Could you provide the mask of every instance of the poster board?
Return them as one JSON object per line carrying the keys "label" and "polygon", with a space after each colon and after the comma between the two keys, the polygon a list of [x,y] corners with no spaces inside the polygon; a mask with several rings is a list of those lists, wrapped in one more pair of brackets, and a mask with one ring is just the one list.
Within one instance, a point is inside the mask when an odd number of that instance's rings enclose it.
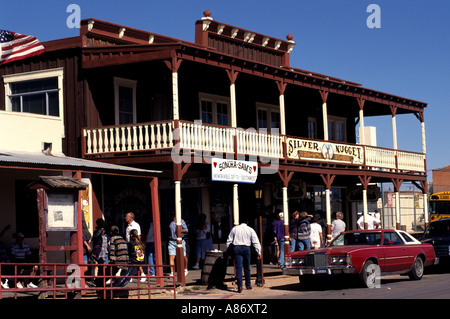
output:
{"label": "poster board", "polygon": [[77,231],[77,224],[76,213],[77,209],[78,201],[73,192],[53,192],[49,191],[47,194],[47,231]]}

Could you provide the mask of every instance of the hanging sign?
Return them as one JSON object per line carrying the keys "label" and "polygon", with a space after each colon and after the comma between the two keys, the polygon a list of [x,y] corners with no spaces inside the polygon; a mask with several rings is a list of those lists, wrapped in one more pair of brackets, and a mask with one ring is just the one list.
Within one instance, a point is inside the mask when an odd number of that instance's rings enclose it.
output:
{"label": "hanging sign", "polygon": [[258,162],[235,160],[231,160],[225,159],[213,158],[211,161],[212,181],[220,181],[242,183],[255,183],[258,175]]}
{"label": "hanging sign", "polygon": [[287,158],[320,161],[329,161],[354,164],[360,165],[364,163],[364,150],[361,146],[345,144],[333,143],[326,141],[305,140],[292,138],[287,138]]}

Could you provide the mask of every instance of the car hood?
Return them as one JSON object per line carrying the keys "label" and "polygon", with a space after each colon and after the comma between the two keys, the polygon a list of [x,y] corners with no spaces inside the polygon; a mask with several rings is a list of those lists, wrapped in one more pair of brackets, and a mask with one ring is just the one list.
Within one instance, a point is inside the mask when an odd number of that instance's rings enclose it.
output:
{"label": "car hood", "polygon": [[297,257],[304,256],[308,254],[327,253],[330,255],[343,255],[347,253],[352,253],[359,250],[365,250],[371,248],[376,248],[380,246],[378,245],[347,245],[343,246],[335,246],[329,247],[313,250],[304,250],[292,252],[288,254],[287,255],[287,256],[292,257]]}

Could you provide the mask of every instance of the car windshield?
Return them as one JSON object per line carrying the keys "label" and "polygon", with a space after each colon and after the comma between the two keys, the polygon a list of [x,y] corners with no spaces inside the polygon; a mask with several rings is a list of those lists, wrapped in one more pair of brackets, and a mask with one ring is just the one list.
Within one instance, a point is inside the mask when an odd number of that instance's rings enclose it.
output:
{"label": "car windshield", "polygon": [[343,233],[333,240],[330,246],[356,245],[377,245],[381,244],[381,240],[382,236],[381,232],[357,232],[353,233]]}
{"label": "car windshield", "polygon": [[425,238],[429,237],[442,236],[449,236],[450,234],[450,221],[448,221],[443,222],[439,222],[431,223],[429,227],[426,230],[424,234]]}

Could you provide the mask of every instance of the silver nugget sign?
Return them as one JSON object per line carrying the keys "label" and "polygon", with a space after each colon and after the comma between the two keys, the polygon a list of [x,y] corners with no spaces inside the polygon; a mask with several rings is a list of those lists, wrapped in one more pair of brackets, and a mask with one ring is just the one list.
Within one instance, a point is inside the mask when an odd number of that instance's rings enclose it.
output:
{"label": "silver nugget sign", "polygon": [[332,143],[328,141],[319,141],[287,138],[287,158],[296,159],[318,161],[330,161],[344,163],[355,164],[359,165],[364,163],[364,147],[345,144]]}

